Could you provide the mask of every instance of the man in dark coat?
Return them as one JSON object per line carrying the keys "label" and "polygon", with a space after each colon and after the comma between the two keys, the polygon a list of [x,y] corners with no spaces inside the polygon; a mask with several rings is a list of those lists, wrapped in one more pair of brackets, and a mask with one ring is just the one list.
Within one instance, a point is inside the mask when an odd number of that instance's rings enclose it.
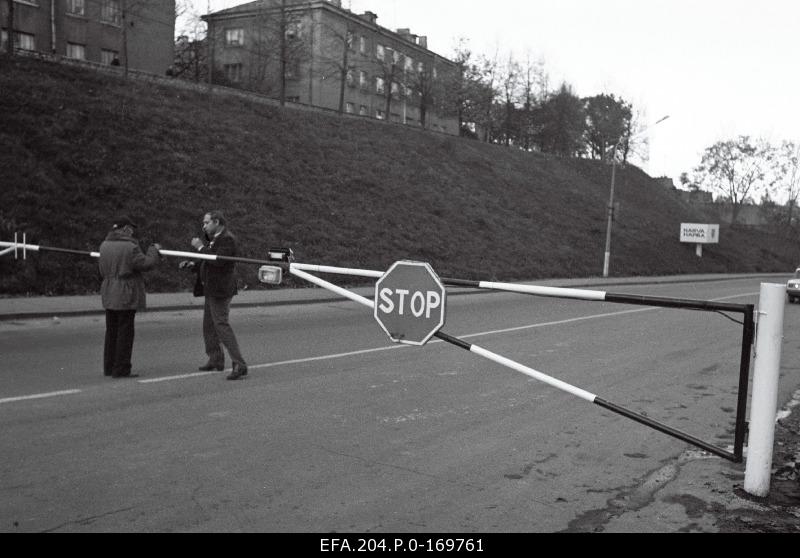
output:
{"label": "man in dark coat", "polygon": [[104,350],[104,375],[116,378],[137,376],[131,374],[131,359],[135,330],[134,323],[136,311],[146,309],[146,293],[142,273],[153,268],[160,259],[160,245],[152,244],[145,255],[133,235],[136,224],[127,216],[120,216],[113,222],[113,227],[100,247],[99,268],[102,277],[101,294],[102,305],[106,311],[106,326]]}
{"label": "man in dark coat", "polygon": [[[195,296],[205,296],[203,324],[203,334],[208,362],[198,369],[202,371],[225,370],[225,358],[222,346],[226,348],[232,361],[232,372],[227,376],[227,380],[238,380],[247,375],[247,366],[241,354],[237,340],[229,321],[229,313],[231,300],[238,292],[235,274],[235,262],[220,260],[201,260],[195,290]],[[206,242],[197,237],[192,239],[191,243],[200,253],[231,257],[237,257],[237,242],[226,226],[225,218],[220,211],[211,211],[204,215],[203,228],[206,238]]]}

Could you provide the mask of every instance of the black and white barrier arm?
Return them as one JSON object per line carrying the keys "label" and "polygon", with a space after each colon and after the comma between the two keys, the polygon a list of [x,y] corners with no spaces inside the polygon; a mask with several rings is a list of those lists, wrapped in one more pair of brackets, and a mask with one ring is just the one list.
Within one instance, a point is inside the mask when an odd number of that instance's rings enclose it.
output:
{"label": "black and white barrier arm", "polygon": [[[557,379],[476,345],[449,335],[441,331],[432,334],[439,339],[559,389],[586,401],[628,418],[726,459],[736,462],[742,461],[742,447],[744,435],[744,424],[737,411],[737,431],[734,454],[721,448],[641,414],[624,408],[587,391]],[[719,304],[700,300],[681,301],[677,299],[631,295],[612,295],[599,291],[554,288],[509,284],[466,281],[442,278],[442,283],[453,286],[464,286],[523,293],[534,295],[658,306],[712,310],[746,311],[748,305]],[[374,310],[375,301],[352,292],[309,273],[313,272],[381,278],[385,272],[294,263],[290,263],[289,270],[291,274]],[[743,343],[743,352],[746,344],[746,355],[742,355],[742,365],[749,372],[750,346],[753,331],[746,326]],[[746,405],[746,379],[744,389],[740,380],[739,406]],[[749,306],[749,314],[752,322],[752,306]]]}
{"label": "black and white barrier arm", "polygon": [[[256,259],[190,252],[159,249],[160,256],[181,258],[190,260],[221,261],[229,261],[239,263],[258,265],[262,266],[259,272],[259,280],[264,283],[280,284],[282,277],[282,269],[279,265],[288,265],[294,258],[292,249],[272,248],[268,250],[268,259]],[[16,258],[27,258],[27,252],[51,252],[99,258],[100,254],[96,251],[88,251],[38,245],[26,243],[25,234],[21,243],[17,241],[17,234],[12,242],[0,241],[0,256],[13,252]]]}

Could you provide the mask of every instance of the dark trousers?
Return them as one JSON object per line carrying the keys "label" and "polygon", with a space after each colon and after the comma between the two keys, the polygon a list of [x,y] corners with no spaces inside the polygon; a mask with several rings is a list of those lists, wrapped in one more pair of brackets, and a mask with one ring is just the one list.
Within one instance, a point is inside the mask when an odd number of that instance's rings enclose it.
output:
{"label": "dark trousers", "polygon": [[226,348],[233,364],[246,365],[240,351],[236,337],[229,323],[229,313],[232,297],[223,298],[206,296],[204,305],[203,330],[205,349],[210,364],[217,365],[224,365],[225,359],[222,345]]}
{"label": "dark trousers", "polygon": [[104,375],[109,376],[125,376],[131,373],[131,360],[135,329],[134,323],[136,310],[106,310],[106,328],[104,350]]}

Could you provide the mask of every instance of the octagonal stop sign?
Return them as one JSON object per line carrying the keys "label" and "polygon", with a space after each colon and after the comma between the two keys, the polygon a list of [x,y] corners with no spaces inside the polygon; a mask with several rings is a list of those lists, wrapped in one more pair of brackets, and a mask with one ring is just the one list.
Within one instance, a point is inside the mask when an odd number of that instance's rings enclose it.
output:
{"label": "octagonal stop sign", "polygon": [[445,305],[446,293],[445,288],[429,264],[423,262],[399,261],[394,263],[384,275],[375,284],[374,315],[376,320],[394,342],[415,345],[423,345],[445,324]]}

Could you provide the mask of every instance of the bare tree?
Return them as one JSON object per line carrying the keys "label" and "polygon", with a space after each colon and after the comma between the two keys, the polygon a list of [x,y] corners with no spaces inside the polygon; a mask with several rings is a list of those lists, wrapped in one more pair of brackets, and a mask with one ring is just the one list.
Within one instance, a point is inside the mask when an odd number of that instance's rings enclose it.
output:
{"label": "bare tree", "polygon": [[510,145],[515,134],[514,131],[515,110],[522,71],[520,64],[513,58],[513,53],[509,53],[508,59],[505,65],[501,70],[499,80],[503,97],[503,106],[504,110],[503,125],[504,129],[503,136],[504,142],[506,146]]}
{"label": "bare tree", "polygon": [[520,135],[521,147],[526,151],[532,148],[534,134],[533,121],[533,111],[536,106],[547,98],[548,76],[544,68],[544,63],[541,58],[534,62],[531,57],[531,53],[527,51],[525,66],[521,68],[522,89],[520,101],[522,101],[522,112],[520,126]]}
{"label": "bare tree", "polygon": [[488,142],[492,140],[494,129],[494,123],[493,112],[495,99],[497,96],[497,79],[499,71],[498,55],[496,50],[492,58],[482,55],[479,62],[479,69],[481,77],[481,96],[478,101],[482,111],[482,125],[484,129],[484,141]]}
{"label": "bare tree", "polygon": [[398,79],[399,81],[401,76],[401,56],[399,52],[391,48],[382,45],[378,45],[374,65],[377,82],[378,91],[381,92],[378,84],[383,83],[384,108],[387,121],[391,119],[392,100],[400,95]]}
{"label": "bare tree", "polygon": [[800,144],[795,145],[793,142],[784,141],[777,149],[775,170],[777,174],[776,184],[779,192],[783,193],[786,197],[787,215],[787,225],[791,227],[793,220],[793,211],[797,204],[800,193]]}
{"label": "bare tree", "polygon": [[324,32],[322,35],[325,42],[320,47],[321,57],[319,71],[324,79],[331,75],[335,75],[338,79],[339,89],[338,111],[341,115],[344,111],[346,86],[354,83],[355,77],[352,73],[353,69],[350,62],[350,54],[354,47],[354,31],[350,20],[343,22],[343,26],[335,26],[327,23],[320,25]]}
{"label": "bare tree", "polygon": [[770,171],[775,159],[775,149],[762,139],[753,141],[749,136],[740,136],[734,140],[720,141],[709,147],[705,151],[700,165],[695,168],[693,182],[708,189],[720,192],[726,200],[732,204],[732,222],[735,223],[743,203],[752,202],[758,194],[769,193],[778,178]]}

